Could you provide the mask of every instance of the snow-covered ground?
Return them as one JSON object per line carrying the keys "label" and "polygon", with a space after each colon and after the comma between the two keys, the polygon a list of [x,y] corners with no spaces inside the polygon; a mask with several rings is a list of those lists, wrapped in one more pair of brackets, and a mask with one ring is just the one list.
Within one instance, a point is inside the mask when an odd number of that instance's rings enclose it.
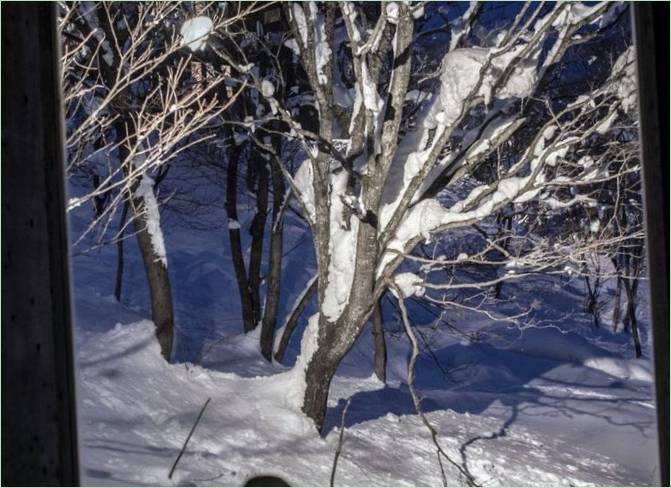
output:
{"label": "snow-covered ground", "polygon": [[[279,475],[293,485],[328,485],[344,406],[352,398],[345,420],[344,444],[335,479],[336,485],[441,485],[441,476],[430,434],[415,413],[405,378],[410,346],[390,306],[385,312],[389,356],[387,386],[373,378],[371,334],[363,336],[341,366],[332,388],[323,438],[293,404],[290,368],[298,352],[299,336],[293,339],[284,365],[270,365],[261,358],[255,335],[242,336],[237,291],[228,249],[226,217],[221,213],[222,228],[205,231],[186,229],[163,214],[168,262],[176,304],[177,326],[175,364],[164,362],[149,319],[144,274],[133,238],[128,240],[122,305],[110,297],[114,276],[114,246],[74,258],[77,363],[82,480],[85,485],[240,485],[253,475]],[[453,334],[417,304],[409,303],[412,317],[419,326],[423,351],[417,366],[417,386],[423,397],[423,405],[445,451],[482,485],[648,485],[655,483],[656,443],[648,344],[644,344],[645,358],[634,360],[630,336],[592,328],[590,318],[582,313],[583,291],[580,281],[560,282],[558,278],[541,277],[505,286],[504,292],[517,307],[536,301],[534,326],[524,331],[458,310],[443,318],[481,340],[473,342]],[[311,276],[313,259],[310,243],[299,220],[289,214],[286,233],[281,319]],[[211,400],[172,478],[167,475],[204,402]],[[71,213],[72,230],[82,229],[87,217],[84,209]],[[445,464],[449,484],[465,484],[456,469]],[[241,209],[239,222],[245,230],[252,216]],[[641,304],[643,335],[647,338],[645,302]]]}

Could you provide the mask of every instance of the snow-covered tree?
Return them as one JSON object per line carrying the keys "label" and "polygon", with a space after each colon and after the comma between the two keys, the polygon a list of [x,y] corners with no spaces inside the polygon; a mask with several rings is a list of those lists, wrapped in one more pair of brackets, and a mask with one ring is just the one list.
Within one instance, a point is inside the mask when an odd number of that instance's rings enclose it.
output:
{"label": "snow-covered tree", "polygon": [[[228,58],[243,80],[250,82],[271,108],[264,121],[281,121],[289,137],[303,145],[304,162],[294,175],[284,166],[280,167],[311,228],[318,263],[317,289],[320,313],[309,321],[294,372],[304,379],[302,410],[319,425],[323,425],[330,382],[339,364],[366,326],[379,298],[393,284],[406,296],[423,294],[426,299],[450,305],[446,295],[449,290],[484,287],[539,271],[577,272],[586,252],[607,245],[597,234],[587,235],[579,245],[567,236],[528,234],[514,254],[500,246],[498,239],[487,238],[475,256],[429,257],[425,270],[490,258],[492,249],[499,251],[497,265],[506,272],[486,282],[440,282],[432,272],[396,274],[402,262],[418,260],[412,250],[435,235],[484,225],[504,208],[558,216],[576,206],[597,205],[591,188],[639,170],[611,158],[606,141],[620,117],[636,108],[632,48],[626,48],[603,76],[568,97],[552,97],[551,89],[570,68],[562,62],[581,45],[600,37],[622,18],[624,6],[612,3],[523,4],[509,21],[490,36],[481,36],[487,5],[472,4],[460,16],[451,15],[441,30],[449,30],[449,41],[434,73],[417,73],[423,65],[421,37],[427,34],[430,4],[386,3],[377,5],[309,2],[284,5],[294,38],[286,40],[307,79],[309,91],[302,104],[314,104],[319,114],[312,128],[277,94],[289,89],[279,77],[265,76]],[[257,144],[272,151],[259,137]]]}

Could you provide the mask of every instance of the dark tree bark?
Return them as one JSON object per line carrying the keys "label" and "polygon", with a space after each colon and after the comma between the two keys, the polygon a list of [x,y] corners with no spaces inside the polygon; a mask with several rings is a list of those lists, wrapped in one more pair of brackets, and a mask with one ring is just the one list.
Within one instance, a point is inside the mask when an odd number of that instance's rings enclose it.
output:
{"label": "dark tree bark", "polygon": [[317,290],[318,286],[317,278],[316,277],[312,279],[311,283],[305,291],[299,298],[297,303],[286,322],[280,342],[274,359],[279,362],[283,361],[290,339],[298,324],[300,317]]}
{"label": "dark tree bark", "polygon": [[[109,198],[109,192],[106,192],[101,195],[97,195],[93,197],[94,210],[96,218],[100,217],[103,213],[107,202]],[[100,178],[95,172],[92,176],[92,180],[93,186],[96,189],[100,186]]]}
{"label": "dark tree bark", "polygon": [[274,164],[271,174],[273,187],[273,201],[272,224],[269,261],[268,281],[260,341],[260,346],[262,354],[267,361],[272,361],[273,344],[280,294],[283,247],[283,222],[285,187],[283,176],[280,169]]}
{"label": "dark tree bark", "polygon": [[252,329],[255,329],[261,319],[261,302],[260,298],[261,276],[261,269],[263,254],[263,248],[265,228],[268,212],[268,199],[269,187],[268,164],[258,151],[254,150],[254,156],[250,162],[257,165],[256,172],[256,204],[257,210],[250,227],[251,243],[248,279],[254,317],[254,323]]}
{"label": "dark tree bark", "polygon": [[114,294],[117,301],[121,303],[122,286],[123,282],[124,260],[124,241],[125,227],[128,211],[128,202],[124,201],[122,213],[120,218],[118,235],[117,238],[117,262],[115,284]]}
{"label": "dark tree bark", "polygon": [[636,302],[638,279],[628,279],[624,282],[627,298],[627,308],[625,322],[625,329],[631,329],[632,337],[634,344],[635,354],[636,358],[640,358],[642,355],[642,351],[636,315]]}
{"label": "dark tree bark", "polygon": [[[497,220],[500,226],[502,223],[505,231],[508,235],[504,238],[501,244],[502,248],[507,251],[510,240],[510,236],[509,236],[512,226],[512,216],[506,216],[502,213],[498,213]],[[495,285],[494,292],[494,298],[497,299],[501,298],[502,290],[504,285],[504,281],[500,281]]]}
{"label": "dark tree bark", "polygon": [[587,296],[585,302],[585,311],[593,316],[593,324],[595,328],[599,328],[600,324],[598,304],[598,297],[600,282],[598,274],[593,283],[591,282],[589,277],[585,275],[585,283],[587,291]]}
{"label": "dark tree bark", "polygon": [[382,311],[382,298],[379,298],[376,305],[373,316],[373,335],[375,348],[374,359],[374,371],[377,378],[382,382],[386,382],[386,374],[387,354],[384,331]]}
{"label": "dark tree bark", "polygon": [[315,353],[310,362],[306,370],[306,389],[303,406],[303,412],[314,421],[317,428],[321,433],[326,414],[328,395],[331,381],[335,375],[338,365],[342,358],[332,354],[327,348],[319,348]]}
{"label": "dark tree bark", "polygon": [[238,226],[233,226],[229,225],[229,238],[231,249],[231,254],[237,281],[240,298],[244,331],[248,332],[254,329],[255,324],[254,311],[243,253],[237,212],[238,170],[239,164],[238,160],[242,152],[239,147],[235,145],[228,162],[227,172],[226,203],[226,210],[230,224],[231,221],[237,222]]}
{"label": "dark tree bark", "polygon": [[[617,330],[620,320],[621,312],[620,308],[621,308],[622,282],[622,278],[618,272],[617,280],[615,296],[615,300],[613,312],[612,325],[613,332],[617,332]],[[618,268],[616,259],[614,257],[613,262],[617,270]]]}

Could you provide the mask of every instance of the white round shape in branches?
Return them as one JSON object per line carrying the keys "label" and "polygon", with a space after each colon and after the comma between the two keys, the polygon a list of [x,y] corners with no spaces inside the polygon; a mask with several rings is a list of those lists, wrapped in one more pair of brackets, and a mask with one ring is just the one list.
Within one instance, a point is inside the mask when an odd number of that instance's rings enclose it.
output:
{"label": "white round shape in branches", "polygon": [[180,29],[180,33],[182,37],[182,46],[187,46],[193,51],[202,50],[206,45],[207,39],[213,28],[213,22],[208,16],[199,16],[186,20]]}
{"label": "white round shape in branches", "polygon": [[391,2],[387,4],[385,9],[387,21],[393,24],[397,24],[399,19],[399,8],[398,4],[394,2]]}
{"label": "white round shape in branches", "polygon": [[424,295],[425,291],[423,284],[423,280],[416,274],[408,272],[398,274],[394,277],[394,281],[403,296],[402,298],[406,298],[413,295],[420,296]]}
{"label": "white round shape in branches", "polygon": [[263,96],[268,98],[273,96],[275,92],[275,89],[273,84],[269,81],[264,79],[261,83],[261,92]]}

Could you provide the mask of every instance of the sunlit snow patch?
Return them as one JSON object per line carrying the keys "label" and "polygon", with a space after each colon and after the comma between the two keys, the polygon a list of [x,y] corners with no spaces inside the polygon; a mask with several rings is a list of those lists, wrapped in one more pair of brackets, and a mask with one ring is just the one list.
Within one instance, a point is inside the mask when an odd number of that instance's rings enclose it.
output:
{"label": "sunlit snow patch", "polygon": [[213,22],[209,17],[203,16],[199,16],[185,21],[180,30],[180,34],[182,35],[182,46],[186,45],[193,51],[201,50],[205,47],[207,39],[213,27]]}

